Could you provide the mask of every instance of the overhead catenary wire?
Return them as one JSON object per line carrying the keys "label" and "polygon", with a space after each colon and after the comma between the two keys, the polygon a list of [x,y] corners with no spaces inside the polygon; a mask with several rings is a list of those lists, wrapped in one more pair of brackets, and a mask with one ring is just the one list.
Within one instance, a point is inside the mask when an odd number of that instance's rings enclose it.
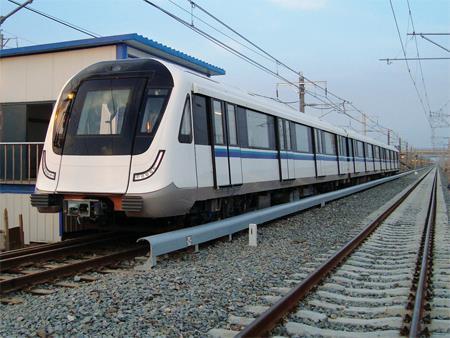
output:
{"label": "overhead catenary wire", "polygon": [[[182,10],[191,16],[191,23],[190,23],[149,0],[143,0],[143,1],[191,29],[198,34],[204,37],[228,51],[263,71],[282,80],[299,89],[300,84],[288,80],[279,74],[278,69],[279,64],[280,65],[299,76],[300,73],[266,51],[215,16],[192,0],[187,0],[191,6],[191,11],[184,9]],[[277,66],[277,71],[275,72],[258,62],[202,30],[193,25],[193,8],[198,8],[207,15],[215,20],[245,41],[274,61]],[[326,95],[321,97],[310,91],[306,90],[305,92],[323,103],[335,108],[335,110],[343,114],[357,122],[362,124],[363,122],[344,111]],[[382,126],[376,121],[353,105],[356,111],[365,115],[366,121],[374,124],[374,128],[378,129],[381,134],[387,135],[390,131],[388,128]],[[340,101],[349,102],[343,98],[312,81],[304,76],[304,81],[311,84],[316,88],[321,90]],[[224,33],[208,23],[205,24],[222,34]],[[201,22],[206,23],[202,18]],[[230,35],[225,34],[228,38]],[[178,4],[175,5],[180,8]],[[194,16],[198,19],[200,17]]]}
{"label": "overhead catenary wire", "polygon": [[[280,65],[291,71],[297,75],[300,75],[300,73],[277,58],[265,50],[260,47],[240,33],[224,22],[204,8],[192,0],[187,0],[191,5],[191,6],[199,8],[204,13],[218,22],[235,34],[271,58],[276,62],[277,66]],[[341,101],[347,102],[348,101],[332,92],[306,77],[302,75],[305,81],[311,84],[315,87],[323,91]],[[387,128],[380,126],[378,122],[374,120],[367,116],[367,120],[373,123],[377,126],[384,129],[389,130]],[[325,99],[331,103],[329,104],[333,104],[331,100],[330,100],[326,94]],[[364,114],[361,110],[353,106],[359,113]],[[362,122],[354,118],[354,120],[360,123]],[[343,113],[348,116],[344,111]],[[308,94],[311,95],[310,91]]]}
{"label": "overhead catenary wire", "polygon": [[[191,15],[191,17],[196,19],[206,25],[210,28],[221,34],[236,43],[243,47],[264,58],[267,60],[272,61],[272,59],[260,52],[242,43],[228,34],[218,29],[207,22],[198,16],[194,14],[193,13],[193,12],[188,10],[184,8],[173,0],[168,0],[168,1],[181,10]],[[192,20],[191,22],[191,26],[195,26]]]}
{"label": "overhead catenary wire", "polygon": [[413,83],[415,90],[420,102],[428,122],[430,122],[429,117],[427,111],[416,82],[413,77],[409,63],[407,59],[407,55],[403,41],[401,35],[397,19],[393,5],[392,0],[389,0],[391,9],[395,24],[402,50],[409,76],[411,79]]}
{"label": "overhead catenary wire", "polygon": [[[271,58],[276,62],[277,66],[280,65],[291,71],[297,75],[301,74],[265,50],[261,48],[256,44],[225,23],[214,15],[192,0],[187,0],[191,5],[196,7],[234,33],[245,41],[249,43],[256,48]],[[311,84],[315,87],[323,91],[341,101],[348,102],[348,101],[334,93],[316,83],[303,75],[304,81],[305,81]],[[375,121],[365,114],[368,121],[374,123],[376,127],[386,130],[382,133],[386,135],[389,133],[389,129],[381,126],[377,121]],[[338,105],[336,111],[339,111],[350,118],[360,123],[363,123],[352,116],[341,110]],[[336,106],[327,95],[323,97],[333,106]],[[364,114],[360,109],[352,105],[360,114]],[[318,98],[309,91],[308,94],[316,98]]]}
{"label": "overhead catenary wire", "polygon": [[[28,5],[24,7],[24,8],[41,16],[65,26],[94,38],[100,37],[102,36],[98,34],[86,29],[68,22],[38,10],[30,7]],[[8,1],[17,5],[21,5],[20,3],[14,0],[8,0]]]}
{"label": "overhead catenary wire", "polygon": [[[429,101],[428,93],[424,77],[421,59],[420,60],[420,55],[418,46],[417,37],[418,36],[414,35],[414,38],[416,50],[421,77],[422,82],[424,90],[425,99],[428,109],[429,112],[431,112],[431,109]],[[413,30],[413,32],[415,32],[415,28],[414,21],[411,9],[409,0],[405,0],[407,1],[408,9],[409,16],[411,21],[411,25]]]}
{"label": "overhead catenary wire", "polygon": [[[153,2],[149,0],[143,0],[143,1],[159,10],[185,26],[195,31],[195,32],[209,40],[215,44],[223,48],[247,62],[251,64],[261,70],[286,82],[297,88],[299,87],[299,85],[283,76],[273,71],[269,68],[254,60],[230,46],[221,41],[195,26],[193,26],[188,22],[184,20],[176,15],[166,10]],[[316,98],[324,103],[328,103],[320,98],[316,96]]]}

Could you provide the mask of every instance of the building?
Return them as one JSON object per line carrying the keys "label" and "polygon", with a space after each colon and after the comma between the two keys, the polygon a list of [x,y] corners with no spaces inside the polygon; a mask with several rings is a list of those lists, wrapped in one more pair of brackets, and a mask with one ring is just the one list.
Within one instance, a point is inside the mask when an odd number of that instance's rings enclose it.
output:
{"label": "building", "polygon": [[[62,235],[70,230],[60,214],[38,214],[36,210],[30,206],[29,196],[34,190],[34,185],[39,165],[40,153],[54,104],[60,91],[67,80],[82,69],[96,62],[108,60],[131,58],[153,57],[176,63],[196,72],[209,76],[226,74],[224,70],[135,33],[103,37],[0,50],[0,211],[8,210],[10,227],[17,226],[19,214],[23,215],[24,222],[25,242],[52,242],[60,240]],[[1,220],[1,229],[5,228],[3,214]]]}

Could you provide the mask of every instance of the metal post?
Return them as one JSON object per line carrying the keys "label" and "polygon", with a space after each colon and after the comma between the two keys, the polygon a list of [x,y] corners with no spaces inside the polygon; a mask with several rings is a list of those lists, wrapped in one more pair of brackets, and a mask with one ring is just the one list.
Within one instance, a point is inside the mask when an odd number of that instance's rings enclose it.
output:
{"label": "metal post", "polygon": [[9,233],[8,216],[8,212],[6,208],[4,210],[4,230],[5,246],[5,250],[8,251],[10,246],[9,243]]}
{"label": "metal post", "polygon": [[299,77],[299,109],[301,113],[305,113],[305,88],[304,77],[302,72],[300,72]]}
{"label": "metal post", "polygon": [[20,241],[20,247],[24,247],[25,244],[24,239],[23,221],[23,217],[22,214],[19,214],[19,219],[20,235],[19,233]]}
{"label": "metal post", "polygon": [[251,224],[249,224],[249,246],[257,247],[257,225],[253,223]]}
{"label": "metal post", "polygon": [[390,136],[391,130],[390,129],[386,130],[388,131],[387,136],[387,144],[390,145]]}

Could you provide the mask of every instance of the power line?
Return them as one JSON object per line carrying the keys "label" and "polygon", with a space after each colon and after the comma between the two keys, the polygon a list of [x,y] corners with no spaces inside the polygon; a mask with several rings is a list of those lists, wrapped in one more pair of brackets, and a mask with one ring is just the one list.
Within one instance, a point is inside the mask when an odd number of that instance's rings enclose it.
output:
{"label": "power line", "polygon": [[[414,36],[416,50],[421,76],[422,83],[423,85],[426,103],[427,103],[428,111],[431,112],[431,109],[429,101],[427,88],[425,82],[423,72],[422,65],[420,57],[418,45],[416,36]],[[409,17],[410,17],[412,29],[415,31],[415,27],[411,9],[409,0],[405,0],[407,1]]]}
{"label": "power line", "polygon": [[449,49],[434,41],[427,37],[423,34],[419,34],[413,33],[414,37],[418,35],[425,40],[426,40],[431,43],[440,48],[450,53],[450,51]]}
{"label": "power line", "polygon": [[404,60],[407,67],[408,73],[412,81],[421,105],[427,119],[429,122],[428,115],[423,100],[421,96],[415,80],[414,79],[412,75],[407,56],[405,48],[403,42],[398,24],[397,18],[395,12],[392,2],[392,0],[389,0],[392,13],[395,23],[399,39],[404,57]]}
{"label": "power line", "polygon": [[14,38],[19,38],[17,39],[22,40],[33,44],[37,44],[37,43],[33,41],[28,39],[21,36],[19,36],[9,31],[2,29],[0,29],[4,32],[12,36],[14,36]]}
{"label": "power line", "polygon": [[31,3],[32,3],[33,0],[28,0],[21,4],[20,3],[16,4],[19,5],[9,13],[4,16],[0,16],[0,27],[6,20],[6,19],[10,17],[23,8]]}
{"label": "power line", "polygon": [[[265,50],[260,47],[228,25],[211,13],[202,7],[192,0],[187,0],[192,6],[197,7],[203,12],[221,24],[235,34],[271,58],[275,61],[277,65],[281,65],[287,69],[291,71],[297,75],[300,75],[300,73],[284,63]],[[346,100],[325,88],[312,81],[303,75],[304,80],[325,92],[330,94],[337,99],[346,102]],[[387,130],[387,128],[381,127],[379,123],[369,118],[370,121],[378,126]],[[335,105],[329,98],[326,94],[325,98],[331,105]],[[353,105],[353,106],[359,113],[364,114],[361,110],[357,108]],[[337,110],[342,111],[347,116],[346,112],[341,110],[338,105]],[[358,119],[354,119],[360,123],[361,123]],[[301,89],[297,86],[294,86],[299,89]],[[308,93],[311,95],[311,92]]]}
{"label": "power line", "polygon": [[[272,61],[273,60],[262,53],[242,43],[236,39],[220,30],[210,24],[198,16],[189,11],[181,6],[179,4],[172,0],[167,0],[171,3],[178,8],[187,13],[193,18],[195,18],[212,29],[230,39],[241,46],[270,61]],[[192,21],[191,26],[193,26],[193,22]]]}
{"label": "power line", "polygon": [[423,60],[427,61],[432,60],[449,60],[450,58],[450,57],[425,57],[417,58],[412,57],[414,58],[382,58],[378,60],[381,61],[385,61],[389,63],[392,61],[414,61]]}
{"label": "power line", "polygon": [[434,35],[445,36],[450,35],[450,33],[418,33],[412,32],[414,33],[408,33],[408,35]]}
{"label": "power line", "polygon": [[[95,38],[102,36],[98,34],[68,22],[43,12],[35,9],[28,6],[23,7],[28,10],[44,17],[51,20],[82,33]],[[21,4],[14,0],[8,0],[8,1],[17,5],[20,6]]]}
{"label": "power line", "polygon": [[[149,0],[142,0],[153,7],[202,36],[250,64],[261,70],[286,82],[300,90],[300,84],[294,83],[278,73],[270,69],[259,62],[246,55],[227,44],[223,42],[197,27],[193,25],[193,21],[190,23]],[[187,0],[192,6],[198,8],[207,15],[215,20],[245,41],[250,44],[275,62],[277,66],[280,65],[299,76],[300,73],[284,63],[251,41],[208,11],[191,0]],[[307,94],[315,98],[319,101],[329,106],[342,113],[348,117],[362,124],[362,122],[346,112],[342,110],[342,108],[331,100],[328,96],[319,95],[308,90],[304,90]],[[310,83],[315,87],[329,94],[337,99],[348,103],[348,101],[329,91],[316,83],[305,77],[304,77],[306,81]],[[384,135],[388,129],[379,125],[378,121],[368,118]],[[364,114],[361,110],[353,106],[359,113]],[[209,24],[207,25],[217,31],[217,29]],[[184,10],[186,12],[193,16],[191,12]]]}

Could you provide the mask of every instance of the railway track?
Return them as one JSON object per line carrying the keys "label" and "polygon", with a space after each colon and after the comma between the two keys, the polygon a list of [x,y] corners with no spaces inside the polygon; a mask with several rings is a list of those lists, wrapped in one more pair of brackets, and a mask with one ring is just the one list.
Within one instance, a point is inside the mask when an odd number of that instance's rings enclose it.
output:
{"label": "railway track", "polygon": [[26,288],[83,272],[111,265],[124,260],[144,255],[148,252],[148,248],[144,246],[135,244],[136,235],[112,233],[95,235],[67,241],[6,252],[0,255],[0,294],[6,294],[13,291]]}
{"label": "railway track", "polygon": [[[238,313],[229,316],[229,322],[226,328],[213,329],[208,333],[214,337],[255,337],[271,335],[281,336],[368,337],[384,337],[406,335],[413,337],[424,335],[450,335],[450,232],[447,221],[443,222],[444,212],[436,212],[436,199],[443,199],[438,188],[438,179],[435,168],[389,202],[358,235],[330,258],[319,258],[318,269],[303,267],[282,285],[270,289],[269,293],[261,297],[260,304],[248,306]],[[435,229],[436,214],[442,218]]]}

